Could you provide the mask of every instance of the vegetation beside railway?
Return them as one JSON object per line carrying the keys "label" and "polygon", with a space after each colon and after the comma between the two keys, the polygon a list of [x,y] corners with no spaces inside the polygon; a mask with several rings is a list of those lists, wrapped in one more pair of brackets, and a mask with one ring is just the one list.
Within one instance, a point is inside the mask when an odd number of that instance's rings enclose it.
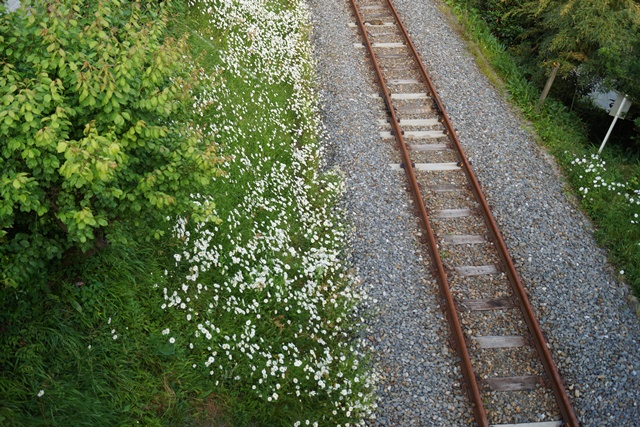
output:
{"label": "vegetation beside railway", "polygon": [[360,294],[356,280],[340,261],[347,234],[335,205],[343,189],[338,171],[320,172],[321,150],[316,137],[319,131],[305,5],[298,0],[162,2],[116,0],[92,2],[21,2],[33,9],[9,14],[0,9],[0,63],[4,70],[0,106],[0,135],[4,166],[0,183],[2,264],[0,328],[0,425],[159,425],[354,426],[374,408],[371,373],[355,335]]}
{"label": "vegetation beside railway", "polygon": [[556,98],[548,98],[540,110],[535,109],[541,94],[540,80],[533,79],[521,62],[516,61],[513,49],[506,47],[504,42],[498,38],[484,19],[489,12],[495,13],[499,9],[502,17],[508,16],[503,8],[480,11],[472,6],[474,2],[466,0],[444,0],[463,28],[464,35],[472,44],[480,66],[494,84],[504,91],[529,122],[542,142],[555,157],[567,178],[573,193],[580,201],[580,205],[593,221],[598,241],[608,249],[610,260],[617,270],[620,278],[630,284],[636,296],[640,296],[640,162],[636,149],[610,143],[601,155],[597,154],[599,144],[590,137],[589,124],[577,112]]}

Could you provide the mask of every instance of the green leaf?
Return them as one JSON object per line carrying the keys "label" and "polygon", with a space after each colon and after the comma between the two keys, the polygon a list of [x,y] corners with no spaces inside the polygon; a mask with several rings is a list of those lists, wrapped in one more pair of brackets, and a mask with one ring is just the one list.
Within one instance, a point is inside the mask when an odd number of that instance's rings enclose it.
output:
{"label": "green leaf", "polygon": [[113,143],[111,144],[110,145],[108,151],[111,156],[113,157],[117,155],[120,151],[120,147],[117,143]]}
{"label": "green leaf", "polygon": [[[117,221],[144,222],[149,218],[175,214],[172,206],[183,207],[190,203],[188,195],[197,187],[203,175],[212,176],[211,168],[196,159],[210,156],[204,148],[210,144],[201,140],[191,123],[198,123],[199,117],[164,116],[166,111],[188,110],[190,92],[185,87],[197,89],[200,84],[196,76],[185,73],[190,65],[180,63],[187,51],[184,46],[170,41],[166,32],[167,14],[156,8],[121,8],[114,2],[51,2],[51,11],[39,3],[18,21],[20,25],[0,26],[2,55],[12,60],[0,64],[0,170],[6,177],[0,181],[0,195],[9,194],[8,203],[0,203],[0,214],[3,226],[13,218],[20,218],[20,233],[5,233],[0,246],[0,264],[6,265],[6,247],[16,248],[16,271],[28,270],[34,279],[47,276],[47,261],[66,252],[73,253],[92,247],[94,227],[105,227]],[[169,162],[177,165],[167,178],[161,174]],[[195,143],[171,142],[165,135],[173,135]],[[8,284],[4,271],[0,271],[0,286]],[[15,278],[22,285],[30,285],[33,281]],[[149,229],[147,235],[152,237],[155,230]],[[149,67],[151,76],[144,76]]]}
{"label": "green leaf", "polygon": [[72,299],[69,300],[70,303],[73,307],[76,310],[80,313],[82,314],[83,312],[83,310],[81,306],[76,300]]}

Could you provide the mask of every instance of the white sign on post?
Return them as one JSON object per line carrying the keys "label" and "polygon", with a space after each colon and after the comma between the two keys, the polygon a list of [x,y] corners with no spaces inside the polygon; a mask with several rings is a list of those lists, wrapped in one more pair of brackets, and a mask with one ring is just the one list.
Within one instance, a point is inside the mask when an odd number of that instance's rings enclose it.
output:
{"label": "white sign on post", "polygon": [[615,117],[617,114],[619,118],[624,118],[629,110],[632,103],[623,95],[619,94],[618,95],[610,111],[609,110],[609,115]]}
{"label": "white sign on post", "polygon": [[614,118],[606,135],[599,149],[598,156],[602,151],[609,137],[618,118],[623,118],[629,110],[632,103],[627,99],[625,95],[619,94],[618,95],[615,102],[609,113]]}

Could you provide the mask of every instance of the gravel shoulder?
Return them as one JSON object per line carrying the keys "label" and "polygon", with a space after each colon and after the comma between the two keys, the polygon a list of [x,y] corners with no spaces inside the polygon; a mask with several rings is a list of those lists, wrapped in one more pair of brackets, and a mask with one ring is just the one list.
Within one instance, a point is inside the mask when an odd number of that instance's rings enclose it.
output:
{"label": "gravel shoulder", "polygon": [[[554,163],[536,143],[521,120],[477,68],[463,41],[451,28],[435,0],[394,0],[445,104],[480,181],[518,269],[576,409],[583,426],[640,426],[640,323],[629,300],[629,291],[606,261],[606,252],[596,245],[590,223],[563,190],[565,184]],[[318,84],[329,164],[345,171],[347,192],[343,203],[354,230],[349,259],[370,291],[370,314],[368,335],[380,376],[377,419],[367,425],[386,426],[470,426],[471,409],[460,386],[461,377],[458,362],[448,343],[448,328],[439,305],[440,297],[418,244],[418,224],[414,218],[402,174],[389,173],[387,166],[394,149],[377,139],[376,104],[368,95],[372,92],[372,79],[364,53],[352,47],[357,40],[355,30],[347,27],[351,10],[348,0],[308,0],[313,27],[312,37],[317,63]]]}

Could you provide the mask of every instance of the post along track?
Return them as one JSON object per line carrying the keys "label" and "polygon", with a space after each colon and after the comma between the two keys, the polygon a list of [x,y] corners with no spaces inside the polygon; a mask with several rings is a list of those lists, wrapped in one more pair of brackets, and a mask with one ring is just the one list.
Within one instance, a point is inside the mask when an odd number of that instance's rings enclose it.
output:
{"label": "post along track", "polygon": [[[381,132],[382,137],[395,137],[400,154],[400,164],[394,166],[405,170],[421,223],[424,228],[433,271],[439,285],[455,345],[461,360],[463,374],[477,424],[482,427],[492,425],[536,427],[580,426],[577,419],[534,313],[493,216],[444,107],[408,34],[390,0],[350,0],[364,44],[372,63],[388,115],[391,132]],[[408,138],[419,143],[407,143]]]}

